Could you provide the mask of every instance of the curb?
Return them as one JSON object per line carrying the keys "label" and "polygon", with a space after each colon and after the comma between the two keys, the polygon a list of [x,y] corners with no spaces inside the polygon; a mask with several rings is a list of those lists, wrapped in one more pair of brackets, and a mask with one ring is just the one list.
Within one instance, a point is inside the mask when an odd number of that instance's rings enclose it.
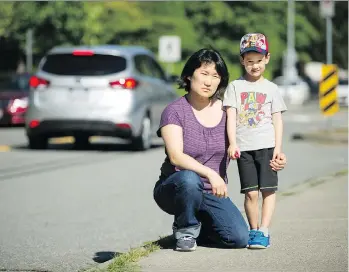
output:
{"label": "curb", "polygon": [[[343,176],[348,175],[348,169],[345,169],[338,171],[326,176],[317,177],[308,179],[302,182],[290,186],[287,190],[278,192],[277,202],[281,201],[287,197],[294,196],[298,195],[298,194],[303,192],[307,189],[312,188],[319,185],[330,181]],[[98,264],[89,268],[78,270],[81,272],[105,272],[108,266],[118,258],[119,256],[100,264]],[[164,238],[165,236],[159,237],[159,239],[154,241],[148,242],[145,244],[156,244],[160,240]],[[142,244],[144,245],[134,248],[137,249],[144,249],[146,245]],[[245,214],[243,207],[238,207],[241,213]],[[130,252],[125,252],[120,255],[127,254]],[[133,265],[137,266],[138,261]],[[140,271],[133,267],[136,270],[131,271]],[[127,270],[121,270],[124,271],[129,271]]]}

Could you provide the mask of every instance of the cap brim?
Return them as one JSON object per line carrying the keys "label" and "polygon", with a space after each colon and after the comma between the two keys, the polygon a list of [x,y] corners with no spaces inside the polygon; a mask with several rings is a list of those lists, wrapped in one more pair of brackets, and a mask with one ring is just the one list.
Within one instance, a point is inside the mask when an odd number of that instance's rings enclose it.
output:
{"label": "cap brim", "polygon": [[241,55],[248,52],[255,52],[263,54],[265,54],[269,53],[265,50],[255,47],[247,47],[249,48],[245,48],[242,52],[241,50],[240,55]]}

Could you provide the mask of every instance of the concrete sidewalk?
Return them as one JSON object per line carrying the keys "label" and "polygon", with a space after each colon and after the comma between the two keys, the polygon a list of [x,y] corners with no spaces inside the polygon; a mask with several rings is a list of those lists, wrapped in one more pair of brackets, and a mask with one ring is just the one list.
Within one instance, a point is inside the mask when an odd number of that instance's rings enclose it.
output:
{"label": "concrete sidewalk", "polygon": [[310,186],[304,191],[297,194],[281,198],[277,203],[276,209],[271,230],[271,248],[263,250],[233,249],[223,249],[200,247],[194,252],[186,253],[177,252],[172,249],[162,249],[139,261],[142,272],[190,271],[223,271],[227,272],[240,271],[318,271],[330,272],[338,271],[343,272],[348,270],[348,195],[347,176],[331,179],[322,184]]}

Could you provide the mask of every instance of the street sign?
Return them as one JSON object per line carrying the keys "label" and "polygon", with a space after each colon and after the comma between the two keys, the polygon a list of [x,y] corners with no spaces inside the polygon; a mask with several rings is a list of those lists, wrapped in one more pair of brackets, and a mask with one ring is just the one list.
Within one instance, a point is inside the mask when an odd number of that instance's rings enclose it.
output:
{"label": "street sign", "polygon": [[333,17],[335,13],[334,4],[334,0],[321,0],[320,3],[320,15],[323,17],[329,17],[329,18]]}
{"label": "street sign", "polygon": [[324,64],[322,67],[322,78],[319,85],[319,102],[321,111],[324,116],[331,116],[338,112],[339,108],[337,92],[338,81],[338,69],[336,65],[330,64]]}
{"label": "street sign", "polygon": [[181,38],[178,36],[161,36],[159,39],[159,61],[167,63],[173,63],[177,62],[181,60]]}

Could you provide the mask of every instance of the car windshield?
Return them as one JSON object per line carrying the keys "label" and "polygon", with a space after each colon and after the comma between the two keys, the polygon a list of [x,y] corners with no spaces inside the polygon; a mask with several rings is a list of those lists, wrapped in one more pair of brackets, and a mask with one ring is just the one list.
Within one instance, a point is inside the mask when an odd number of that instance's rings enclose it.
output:
{"label": "car windshield", "polygon": [[29,85],[29,83],[30,75],[16,75],[14,76],[5,78],[1,78],[0,81],[0,92],[28,92],[30,88]]}
{"label": "car windshield", "polygon": [[48,73],[59,75],[69,75],[92,76],[96,76],[112,74],[120,72],[126,69],[126,60],[124,57],[108,55],[99,54],[95,54],[90,56],[76,56],[72,54],[52,54],[47,56],[45,61],[42,67],[42,70]]}

